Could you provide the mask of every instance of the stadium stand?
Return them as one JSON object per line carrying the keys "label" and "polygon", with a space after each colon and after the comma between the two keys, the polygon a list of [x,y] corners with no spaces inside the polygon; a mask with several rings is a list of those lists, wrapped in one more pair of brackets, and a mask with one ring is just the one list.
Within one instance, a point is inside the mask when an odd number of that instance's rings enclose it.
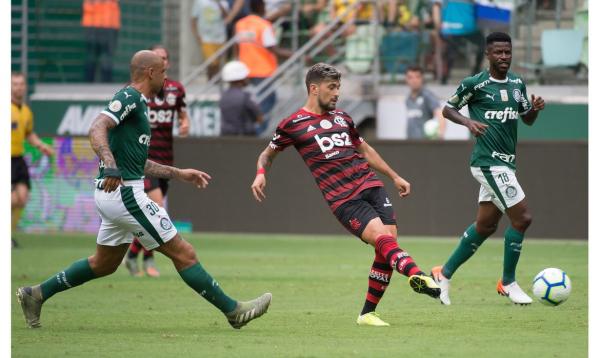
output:
{"label": "stadium stand", "polygon": [[[11,70],[27,72],[29,83],[48,82],[70,83],[83,81],[83,68],[85,57],[85,44],[81,25],[82,5],[80,1],[59,0],[47,1],[37,1],[29,0],[24,2],[12,0],[12,56]],[[127,80],[129,71],[128,62],[132,53],[162,40],[162,1],[127,0],[121,2],[122,27],[119,36],[113,69],[115,82],[123,82]],[[23,56],[22,51],[27,51],[27,56]],[[25,10],[27,17],[22,16]]]}

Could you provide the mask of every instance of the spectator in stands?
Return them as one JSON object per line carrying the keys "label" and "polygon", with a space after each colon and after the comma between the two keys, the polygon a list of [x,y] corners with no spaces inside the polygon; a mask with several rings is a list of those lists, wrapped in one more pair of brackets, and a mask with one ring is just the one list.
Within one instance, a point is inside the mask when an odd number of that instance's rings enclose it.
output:
{"label": "spectator in stands", "polygon": [[84,66],[84,80],[88,82],[95,82],[97,67],[100,67],[100,82],[112,82],[112,77],[113,65],[112,61],[117,44],[118,34],[121,25],[119,0],[83,0],[83,8],[82,25],[84,28],[84,35],[86,43],[86,58]]}
{"label": "spectator in stands", "polygon": [[[319,23],[311,29],[311,36],[315,36],[326,28],[330,22],[334,21],[339,17],[341,17],[341,22],[339,26],[348,24],[342,34],[343,37],[347,37],[355,33],[357,25],[367,24],[370,22],[373,10],[373,5],[370,3],[366,3],[360,4],[356,10],[348,11],[358,0],[329,0],[327,13],[329,14],[329,18]],[[327,55],[331,57],[335,55],[335,48],[331,45],[326,48]],[[337,28],[333,28],[331,32],[337,31]]]}
{"label": "spectator in stands", "polygon": [[234,35],[235,31],[235,25],[240,19],[250,15],[250,0],[227,0],[229,5],[230,10],[225,19],[225,21],[227,28],[227,37],[230,38]]}
{"label": "spectator in stands", "polygon": [[[274,74],[278,67],[277,56],[286,57],[290,57],[293,53],[288,49],[283,49],[278,46],[274,31],[271,22],[264,19],[265,11],[265,5],[264,0],[250,0],[251,14],[239,20],[236,24],[236,29],[235,33],[238,38],[238,48],[239,60],[245,64],[249,69],[249,79],[251,84],[258,86],[261,82],[270,77]],[[266,118],[264,123],[268,122],[268,114],[276,104],[276,95],[274,91],[263,100],[259,104],[261,111]],[[257,96],[264,92],[260,91]]]}
{"label": "spectator in stands", "polygon": [[301,4],[300,12],[306,15],[317,13],[325,9],[328,4],[328,0],[302,0],[300,6]]}
{"label": "spectator in stands", "polygon": [[383,2],[381,4],[381,11],[385,16],[384,24],[386,28],[392,27],[396,27],[406,31],[415,31],[419,29],[420,22],[417,14],[418,8],[421,4],[421,0],[416,0],[412,1],[408,0],[388,0],[387,3]]}
{"label": "spectator in stands", "polygon": [[386,27],[398,27],[405,31],[426,31],[429,36],[429,42],[425,39],[421,50],[425,52],[425,62],[432,67],[436,79],[441,79],[443,74],[444,66],[442,57],[443,53],[443,41],[441,37],[441,30],[442,26],[441,15],[441,10],[442,0],[388,0],[388,5],[384,10]]}
{"label": "spectator in stands", "polygon": [[221,135],[226,136],[256,136],[256,126],[263,122],[263,117],[257,104],[251,99],[251,95],[243,90],[248,84],[249,69],[243,62],[237,61],[231,61],[224,66],[222,72],[222,80],[229,83],[229,88],[223,93],[219,102],[221,114]]}
{"label": "spectator in stands", "polygon": [[[195,0],[192,12],[192,16],[191,23],[195,38],[202,52],[203,60],[206,60],[215,54],[223,45],[226,41],[226,28],[225,19],[229,6],[226,0]],[[219,72],[219,60],[215,60],[209,65],[207,73],[209,79]]]}
{"label": "spectator in stands", "polygon": [[[26,81],[25,76],[21,73],[12,73],[11,76],[11,220],[11,234],[15,233],[21,214],[25,207],[29,199],[29,193],[31,186],[28,168],[27,164],[24,158],[25,150],[25,141],[28,140],[29,144],[44,154],[49,156],[54,154],[54,149],[41,141],[37,135],[33,130],[33,115],[29,107],[24,102],[26,90]],[[12,248],[18,247],[16,240],[12,236]]]}
{"label": "spectator in stands", "polygon": [[291,1],[285,0],[265,0],[266,14],[265,18],[269,21],[274,22],[281,17],[290,14],[292,10],[292,6]]}
{"label": "spectator in stands", "polygon": [[357,10],[348,12],[348,8],[354,5],[358,0],[329,0],[327,13],[329,14],[329,19],[318,24],[311,30],[313,35],[322,31],[327,25],[327,21],[333,21],[337,18],[345,14],[346,14],[342,19],[342,24],[350,23],[350,24],[343,33],[344,36],[349,36],[355,32],[357,24],[368,24],[371,18],[371,12],[373,11],[372,4],[362,4],[358,6]]}
{"label": "spectator in stands", "polygon": [[432,50],[432,61],[434,69],[435,78],[441,81],[444,75],[444,62],[442,57],[443,55],[444,44],[441,33],[442,25],[442,19],[441,1],[435,0],[431,0],[427,9],[428,9],[423,16],[424,20],[424,27],[430,30],[430,38]]}
{"label": "spectator in stands", "polygon": [[443,138],[445,131],[445,119],[442,114],[442,110],[439,99],[428,89],[424,87],[423,70],[418,66],[411,66],[406,71],[406,82],[410,89],[410,93],[407,97],[405,102],[407,111],[407,139],[425,139],[424,126],[425,122],[433,118],[437,119],[439,124],[438,129],[437,138]]}
{"label": "spectator in stands", "polygon": [[326,22],[329,17],[325,10],[327,9],[328,4],[328,0],[306,0],[302,2],[300,9],[300,22],[299,27],[303,30],[311,29],[318,24],[322,22]]}
{"label": "spectator in stands", "polygon": [[[445,46],[444,57],[446,61],[446,68],[441,78],[441,83],[446,84],[449,77],[456,58],[461,50],[464,50],[467,43],[471,43],[476,46],[475,55],[476,55],[475,62],[471,72],[472,76],[480,71],[484,53],[485,40],[481,31],[477,28],[475,10],[474,0],[434,0],[442,4],[441,22],[442,20],[441,33]],[[469,58],[472,55],[468,54]]]}

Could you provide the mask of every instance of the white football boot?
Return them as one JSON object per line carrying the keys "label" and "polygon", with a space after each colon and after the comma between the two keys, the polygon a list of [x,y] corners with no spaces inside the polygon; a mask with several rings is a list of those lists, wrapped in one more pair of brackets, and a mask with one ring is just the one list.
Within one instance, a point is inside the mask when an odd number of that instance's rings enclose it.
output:
{"label": "white football boot", "polygon": [[439,298],[443,305],[450,305],[451,303],[449,296],[450,283],[450,279],[446,278],[442,273],[442,266],[436,266],[431,269],[431,275],[440,288],[441,292]]}
{"label": "white football boot", "polygon": [[510,284],[506,286],[502,284],[502,280],[500,279],[497,284],[497,291],[499,295],[505,296],[509,298],[513,303],[523,305],[528,305],[532,303],[532,299],[525,293],[515,281]]}

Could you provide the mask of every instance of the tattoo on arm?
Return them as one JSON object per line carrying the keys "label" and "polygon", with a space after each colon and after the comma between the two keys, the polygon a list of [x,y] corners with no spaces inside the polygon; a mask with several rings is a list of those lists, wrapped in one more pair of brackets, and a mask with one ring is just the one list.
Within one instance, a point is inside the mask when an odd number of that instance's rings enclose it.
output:
{"label": "tattoo on arm", "polygon": [[265,170],[269,170],[272,165],[274,159],[278,152],[269,147],[266,148],[259,156],[257,165],[257,169],[260,168],[264,168]]}
{"label": "tattoo on arm", "polygon": [[108,139],[108,131],[117,125],[114,120],[104,114],[100,114],[94,121],[91,126],[89,132],[89,137],[91,145],[93,149],[103,163],[105,167],[112,168],[117,168],[115,159],[110,149]]}
{"label": "tattoo on arm", "polygon": [[145,164],[144,171],[146,175],[159,178],[172,179],[176,177],[178,172],[178,168],[170,166],[159,164],[151,160],[147,160]]}

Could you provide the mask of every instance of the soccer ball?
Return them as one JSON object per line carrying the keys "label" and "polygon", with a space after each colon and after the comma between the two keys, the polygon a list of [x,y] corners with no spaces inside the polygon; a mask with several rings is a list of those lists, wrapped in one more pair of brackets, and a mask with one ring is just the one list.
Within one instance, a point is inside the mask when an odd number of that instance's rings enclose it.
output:
{"label": "soccer ball", "polygon": [[536,275],[533,281],[533,286],[532,290],[534,295],[540,300],[540,302],[546,305],[555,306],[559,305],[568,299],[571,291],[571,281],[564,271],[557,268],[546,268]]}
{"label": "soccer ball", "polygon": [[425,136],[430,139],[436,139],[438,135],[438,130],[439,124],[437,119],[433,118],[428,120],[424,123],[424,128],[423,126]]}

